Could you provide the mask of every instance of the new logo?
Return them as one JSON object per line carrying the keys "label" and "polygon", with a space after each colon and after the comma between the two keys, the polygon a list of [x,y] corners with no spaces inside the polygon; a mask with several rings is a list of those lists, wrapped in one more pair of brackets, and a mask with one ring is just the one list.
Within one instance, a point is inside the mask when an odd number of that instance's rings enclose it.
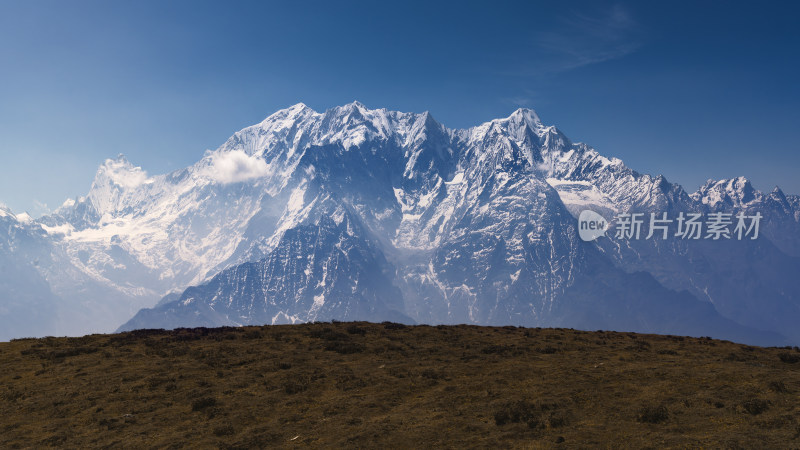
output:
{"label": "new logo", "polygon": [[608,221],[601,215],[591,210],[585,210],[580,213],[578,220],[578,230],[580,238],[584,241],[593,241],[602,236],[604,236],[609,227]]}

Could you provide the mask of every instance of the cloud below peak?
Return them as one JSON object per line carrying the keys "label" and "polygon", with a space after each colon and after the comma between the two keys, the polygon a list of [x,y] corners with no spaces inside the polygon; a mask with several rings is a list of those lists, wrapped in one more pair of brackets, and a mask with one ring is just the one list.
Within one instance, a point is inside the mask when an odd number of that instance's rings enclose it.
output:
{"label": "cloud below peak", "polygon": [[144,184],[151,183],[152,179],[148,175],[141,167],[134,166],[121,155],[115,159],[108,159],[100,168],[96,177],[95,184],[105,179],[125,189],[132,189]]}
{"label": "cloud below peak", "polygon": [[210,163],[199,173],[203,176],[207,177],[216,182],[223,184],[235,183],[265,176],[269,173],[269,166],[265,160],[255,155],[249,155],[240,149],[227,152],[218,152],[210,154]]}

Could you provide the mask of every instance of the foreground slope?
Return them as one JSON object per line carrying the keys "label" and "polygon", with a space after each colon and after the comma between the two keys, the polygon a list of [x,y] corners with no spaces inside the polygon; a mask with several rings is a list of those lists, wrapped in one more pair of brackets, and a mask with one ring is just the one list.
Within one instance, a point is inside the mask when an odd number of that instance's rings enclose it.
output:
{"label": "foreground slope", "polygon": [[800,442],[800,349],[751,347],[718,340],[608,332],[464,326],[405,326],[389,323],[320,323],[299,325],[210,329],[150,330],[115,335],[17,340],[0,346],[0,447],[181,447],[206,448],[303,447],[389,447],[398,445],[418,447],[621,447],[796,448]]}

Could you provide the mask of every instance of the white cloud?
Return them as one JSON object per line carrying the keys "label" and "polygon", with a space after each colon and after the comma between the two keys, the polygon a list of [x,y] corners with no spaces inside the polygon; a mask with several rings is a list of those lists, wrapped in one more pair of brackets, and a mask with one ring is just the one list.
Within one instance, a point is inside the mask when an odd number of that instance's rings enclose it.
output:
{"label": "white cloud", "polygon": [[46,203],[35,200],[34,201],[34,212],[38,218],[39,217],[49,214],[53,211],[51,209]]}
{"label": "white cloud", "polygon": [[152,181],[141,167],[134,166],[124,158],[121,154],[117,159],[107,159],[100,170],[100,174],[105,176],[113,183],[126,189],[131,189],[147,183],[151,183]]}
{"label": "white cloud", "polygon": [[201,171],[200,174],[222,184],[234,183],[265,176],[269,173],[269,166],[264,159],[254,155],[249,155],[240,149],[227,152],[218,152],[210,154],[210,164]]}

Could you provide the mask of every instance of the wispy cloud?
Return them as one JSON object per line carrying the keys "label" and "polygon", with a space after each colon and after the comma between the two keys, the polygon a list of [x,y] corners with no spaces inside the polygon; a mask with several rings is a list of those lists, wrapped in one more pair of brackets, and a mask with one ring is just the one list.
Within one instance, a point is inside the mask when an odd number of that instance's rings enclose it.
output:
{"label": "wispy cloud", "polygon": [[535,106],[539,107],[547,103],[547,99],[541,95],[541,93],[534,89],[530,88],[522,88],[513,96],[503,98],[504,103],[512,105],[515,107],[520,107],[527,108]]}
{"label": "wispy cloud", "polygon": [[522,95],[506,98],[505,100],[509,103],[519,107],[526,107],[534,105],[534,100],[531,95],[531,97]]}
{"label": "wispy cloud", "polygon": [[642,44],[638,24],[627,10],[619,5],[615,5],[595,15],[577,14],[562,17],[553,29],[540,32],[536,38],[536,44],[543,52],[543,56],[550,58],[544,66],[547,72],[562,72],[597,63],[621,58],[639,49]]}
{"label": "wispy cloud", "polygon": [[[622,58],[638,50],[643,44],[641,27],[627,9],[620,5],[612,5],[596,11],[592,14],[584,12],[561,15],[547,27],[533,34],[530,44],[523,54],[522,62],[502,74],[524,79],[529,86],[542,86],[547,84],[560,74],[591,65]],[[529,87],[520,91],[517,95],[503,99],[505,103],[517,106],[541,105],[543,96],[535,90]]]}
{"label": "wispy cloud", "polygon": [[49,214],[52,212],[46,203],[40,201],[36,199],[33,200],[34,206],[33,215],[36,217]]}

